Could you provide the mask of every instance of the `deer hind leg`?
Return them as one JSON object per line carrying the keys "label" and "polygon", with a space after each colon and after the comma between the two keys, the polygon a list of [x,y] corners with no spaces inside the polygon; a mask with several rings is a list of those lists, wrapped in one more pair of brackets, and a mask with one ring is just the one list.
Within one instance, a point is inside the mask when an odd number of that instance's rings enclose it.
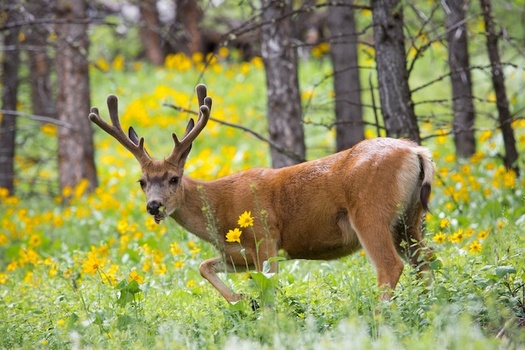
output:
{"label": "deer hind leg", "polygon": [[429,262],[436,260],[433,252],[423,241],[421,232],[423,213],[421,206],[419,204],[408,210],[401,216],[395,228],[395,235],[396,247],[401,256],[403,256],[406,261],[409,262],[416,271],[419,278],[427,278],[428,283],[430,281],[427,277],[430,273]]}
{"label": "deer hind leg", "polygon": [[382,300],[389,300],[391,297],[391,291],[395,289],[403,269],[404,265],[396,250],[389,224],[380,220],[373,222],[367,220],[356,218],[350,218],[353,227],[358,237],[360,242],[371,262],[374,266],[376,270],[379,288],[385,289],[379,298]]}

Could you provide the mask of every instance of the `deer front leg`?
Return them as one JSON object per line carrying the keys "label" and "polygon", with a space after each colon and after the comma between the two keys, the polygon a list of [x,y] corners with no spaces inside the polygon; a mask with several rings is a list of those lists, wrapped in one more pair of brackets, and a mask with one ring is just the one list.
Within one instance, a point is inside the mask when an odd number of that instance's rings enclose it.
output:
{"label": "deer front leg", "polygon": [[235,303],[241,300],[242,298],[241,294],[236,293],[231,290],[217,275],[218,272],[235,272],[229,264],[225,263],[222,257],[215,257],[202,262],[199,268],[199,271],[202,277],[209,281],[229,303]]}

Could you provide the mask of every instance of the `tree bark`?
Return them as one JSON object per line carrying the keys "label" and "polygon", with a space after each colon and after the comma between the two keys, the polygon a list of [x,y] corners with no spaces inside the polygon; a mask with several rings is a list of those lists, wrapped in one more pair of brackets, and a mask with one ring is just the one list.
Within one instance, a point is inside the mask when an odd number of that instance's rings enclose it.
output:
{"label": "tree bark", "polygon": [[476,150],[476,144],[474,132],[475,111],[472,96],[472,88],[470,68],[468,48],[468,41],[465,14],[469,1],[465,0],[445,0],[443,3],[445,9],[446,17],[448,52],[448,60],[450,71],[454,117],[453,124],[454,139],[456,150],[456,154],[460,157],[467,158],[473,155]]}
{"label": "tree bark", "polygon": [[504,163],[507,169],[513,169],[519,176],[518,159],[518,155],[514,133],[511,123],[512,119],[510,112],[505,86],[505,78],[500,59],[498,47],[498,37],[492,15],[491,0],[480,0],[485,25],[487,50],[491,66],[492,80],[494,90],[496,97],[496,103],[498,114],[499,122],[502,133],[505,149],[505,153],[503,157]]}
{"label": "tree bark", "polygon": [[[56,118],[56,109],[55,98],[53,95],[51,81],[52,61],[48,54],[47,38],[49,35],[49,31],[46,25],[32,25],[27,28],[26,37],[26,41],[28,45],[27,52],[29,61],[31,98],[32,110],[33,114],[38,115]],[[27,9],[34,18],[45,19],[50,19],[52,16],[50,7],[48,1],[42,0],[32,0]]]}
{"label": "tree bark", "polygon": [[375,50],[375,56],[377,68],[380,102],[387,136],[399,138],[404,136],[420,144],[420,135],[408,82],[408,73],[406,67],[403,26],[403,5],[400,0],[372,0]]}
{"label": "tree bark", "polygon": [[141,0],[139,4],[141,19],[140,33],[143,45],[144,45],[147,59],[152,63],[156,65],[162,65],[164,62],[164,55],[161,46],[161,37],[159,33],[160,25],[157,8],[156,7],[157,0]]}
{"label": "tree bark", "polygon": [[57,19],[65,21],[56,25],[57,41],[57,74],[58,86],[57,111],[59,120],[72,125],[72,128],[60,127],[59,132],[58,160],[59,164],[60,186],[63,191],[66,187],[75,188],[83,178],[88,180],[90,190],[97,186],[97,179],[94,158],[93,135],[90,123],[87,117],[90,107],[90,89],[88,69],[88,54],[89,42],[87,34],[87,25],[80,20],[85,18],[86,6],[85,0],[59,0],[56,7]]}
{"label": "tree bark", "polygon": [[278,168],[296,164],[305,160],[305,146],[302,119],[302,111],[298,80],[297,63],[297,52],[291,41],[291,18],[288,14],[292,11],[291,0],[265,0],[263,3],[261,37],[262,35],[261,51],[266,73],[267,93],[267,108],[270,139],[287,150],[286,155],[271,147],[272,167]]}
{"label": "tree bark", "polygon": [[183,46],[186,54],[191,55],[197,52],[203,52],[201,31],[199,26],[203,16],[203,13],[196,0],[176,0],[176,6],[175,27],[179,29],[181,24],[183,33],[178,42],[178,46]]}
{"label": "tree bark", "polygon": [[[4,37],[3,68],[3,79],[2,83],[3,87],[2,96],[2,109],[16,111],[19,77],[18,73],[20,60],[18,36],[19,36],[19,27],[15,26],[6,32]],[[16,132],[16,116],[5,111],[1,117],[0,130],[0,188],[5,188],[11,196],[14,194],[14,179],[15,177],[14,164]],[[17,9],[13,5],[7,12],[6,24],[20,20],[21,17]]]}
{"label": "tree bark", "polygon": [[357,38],[356,25],[353,7],[353,0],[345,0],[341,2],[342,6],[330,6],[328,10],[328,20],[330,31],[330,51],[334,74],[335,107],[336,123],[336,149],[339,151],[349,148],[364,139],[364,128],[362,114],[361,85],[359,73],[357,49]]}

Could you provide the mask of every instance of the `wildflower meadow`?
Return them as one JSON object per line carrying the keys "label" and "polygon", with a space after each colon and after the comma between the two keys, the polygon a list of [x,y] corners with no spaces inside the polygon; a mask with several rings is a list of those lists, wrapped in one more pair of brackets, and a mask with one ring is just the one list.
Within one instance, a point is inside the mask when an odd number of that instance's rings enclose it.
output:
{"label": "wildflower meadow", "polygon": [[[17,172],[24,175],[16,197],[0,191],[0,348],[91,349],[395,349],[507,349],[525,348],[525,180],[503,166],[499,155],[503,150],[500,132],[481,119],[477,135],[478,152],[471,159],[456,159],[449,127],[429,119],[421,123],[425,146],[430,147],[438,170],[426,219],[425,240],[434,250],[438,259],[432,263],[433,282],[429,287],[415,278],[415,272],[407,265],[391,302],[379,302],[375,273],[364,252],[331,262],[281,261],[279,275],[252,272],[223,275],[228,284],[250,298],[231,306],[197,272],[200,262],[217,254],[213,247],[181,229],[172,219],[157,223],[147,214],[143,195],[137,182],[141,172],[134,158],[111,137],[97,130],[95,138],[99,188],[88,194],[86,182],[58,194],[53,184],[57,177],[54,161],[36,165],[26,160],[39,151],[56,149],[57,126],[26,121],[26,127],[37,129],[33,141],[17,154]],[[149,152],[158,159],[167,156],[173,147],[171,132],[182,133],[191,114],[174,109],[172,105],[188,110],[197,110],[194,88],[197,82],[205,82],[213,99],[212,118],[242,125],[263,134],[266,126],[265,113],[264,66],[259,58],[246,62],[228,59],[235,54],[224,50],[211,60],[201,56],[170,55],[162,68],[136,62],[127,62],[122,56],[110,61],[100,58],[91,65],[92,101],[106,117],[105,97],[112,92],[118,96],[122,125],[132,125],[144,139]],[[268,146],[244,131],[211,121],[194,144],[186,166],[186,175],[206,181],[252,167],[269,166]],[[330,118],[331,87],[329,62],[321,59],[301,65],[301,83],[309,159],[333,153],[334,130],[318,126]],[[229,241],[243,245],[243,232],[254,224],[249,208],[239,214],[238,226],[223,233]],[[517,119],[513,124],[522,158],[525,150],[525,120]],[[525,75],[518,71],[508,80],[511,85],[524,81]],[[517,96],[510,102],[517,108],[525,106],[524,96]],[[376,137],[375,127],[368,129],[366,137]],[[256,300],[261,307],[253,311],[250,299]],[[487,88],[487,102],[494,98]],[[437,88],[436,95],[448,93]]]}

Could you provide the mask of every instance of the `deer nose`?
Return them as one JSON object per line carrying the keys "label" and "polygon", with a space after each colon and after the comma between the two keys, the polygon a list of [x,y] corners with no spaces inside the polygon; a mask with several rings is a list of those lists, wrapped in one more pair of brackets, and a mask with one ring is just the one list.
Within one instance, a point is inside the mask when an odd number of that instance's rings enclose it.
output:
{"label": "deer nose", "polygon": [[147,203],[147,210],[150,215],[158,215],[159,213],[159,209],[162,205],[159,201],[155,200],[153,200]]}

